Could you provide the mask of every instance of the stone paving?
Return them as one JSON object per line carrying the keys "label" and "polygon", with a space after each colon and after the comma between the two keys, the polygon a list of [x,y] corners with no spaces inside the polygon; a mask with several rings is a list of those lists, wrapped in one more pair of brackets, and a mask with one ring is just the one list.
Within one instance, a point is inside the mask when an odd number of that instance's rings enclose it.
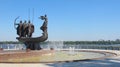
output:
{"label": "stone paving", "polygon": [[[72,62],[60,62],[58,63],[59,62],[53,63],[45,63],[47,64],[43,63],[0,63],[0,67],[120,67],[120,51],[117,51],[113,50],[115,51],[111,50],[96,50],[99,51],[105,51],[112,52],[117,54],[117,56],[109,57],[104,59],[90,60],[86,61]],[[90,49],[88,50],[92,50],[94,49]]]}

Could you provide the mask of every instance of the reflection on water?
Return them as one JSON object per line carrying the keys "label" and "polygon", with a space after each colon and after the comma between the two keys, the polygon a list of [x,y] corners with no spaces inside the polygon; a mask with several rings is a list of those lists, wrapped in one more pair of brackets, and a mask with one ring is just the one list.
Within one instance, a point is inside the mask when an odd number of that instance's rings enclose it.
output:
{"label": "reflection on water", "polygon": [[[44,44],[40,44],[43,49],[47,49],[54,48],[55,50],[68,49],[71,47],[75,49],[99,49],[112,50],[120,50],[120,44],[112,45],[104,45],[90,44],[83,44],[85,45],[81,44],[77,44],[79,45],[73,44],[64,44],[63,41],[58,41],[56,42],[52,41],[54,42],[49,42]],[[0,44],[0,48],[3,48],[5,50],[21,50],[26,49],[25,45],[23,44]]]}

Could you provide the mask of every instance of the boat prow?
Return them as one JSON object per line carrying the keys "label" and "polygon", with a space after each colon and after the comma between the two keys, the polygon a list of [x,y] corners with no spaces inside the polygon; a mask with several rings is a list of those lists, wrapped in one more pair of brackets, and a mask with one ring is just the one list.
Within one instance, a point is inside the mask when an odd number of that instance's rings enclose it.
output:
{"label": "boat prow", "polygon": [[36,43],[43,42],[48,39],[48,37],[44,37],[42,36],[40,37],[16,37],[16,39],[17,39],[21,42],[26,43],[24,42],[29,42]]}

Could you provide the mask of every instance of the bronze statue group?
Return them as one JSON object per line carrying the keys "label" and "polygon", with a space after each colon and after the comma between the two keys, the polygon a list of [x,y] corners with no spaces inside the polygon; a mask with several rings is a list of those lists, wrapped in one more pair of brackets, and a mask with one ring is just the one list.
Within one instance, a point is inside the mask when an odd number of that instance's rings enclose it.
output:
{"label": "bronze statue group", "polygon": [[17,35],[19,35],[19,37],[31,37],[33,32],[34,32],[34,26],[30,21],[30,19],[27,23],[26,19],[23,23],[23,21],[20,21],[20,23],[14,25],[18,25],[17,28]]}
{"label": "bronze statue group", "polygon": [[[31,37],[33,32],[34,32],[34,25],[29,21],[25,22],[27,21],[21,22],[23,21],[19,21],[19,23],[17,24],[14,22],[14,26],[17,25],[17,29],[16,27],[15,27],[17,31],[17,34],[20,36],[15,38],[22,42],[26,45],[26,49],[35,50],[40,50],[41,48],[39,43],[42,42],[43,42],[48,39],[48,34],[47,30],[48,20],[47,15],[43,15],[45,16],[40,16],[39,19],[43,20],[43,23],[41,27],[40,25],[40,30],[42,30],[42,35],[38,37]],[[15,20],[15,22],[17,18],[18,19],[17,17]]]}
{"label": "bronze statue group", "polygon": [[[13,23],[18,26],[17,27],[16,30],[17,28],[17,35],[19,35],[19,37],[32,37],[32,33],[34,32],[34,26],[29,19],[28,23],[25,19],[24,23],[23,21],[18,22],[20,23]],[[47,32],[47,26],[48,22],[47,15],[43,15],[45,16],[40,16],[39,19],[44,20],[43,25],[39,28],[43,31],[42,35],[43,33],[43,37],[48,35]],[[15,19],[15,21],[16,21],[16,20]]]}

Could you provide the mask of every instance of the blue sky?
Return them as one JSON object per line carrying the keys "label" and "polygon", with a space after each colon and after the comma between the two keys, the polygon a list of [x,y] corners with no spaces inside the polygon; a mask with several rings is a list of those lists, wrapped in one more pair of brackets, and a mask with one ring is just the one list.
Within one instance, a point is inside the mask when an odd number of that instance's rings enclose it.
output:
{"label": "blue sky", "polygon": [[36,37],[41,36],[42,31],[38,28],[42,25],[43,21],[37,18],[40,16],[46,14],[48,15],[48,32],[49,36],[48,40],[52,41],[55,40],[60,41],[64,40],[69,41],[83,41],[87,40],[88,41],[104,39],[105,40],[114,40],[120,38],[120,0],[0,0],[0,41],[17,41],[16,38],[18,35],[17,36],[16,31],[14,28],[14,19],[19,16],[20,16],[18,23],[20,19],[21,20],[28,20],[29,10],[30,8],[30,19],[32,19],[32,10],[34,7],[34,20],[33,24],[35,25],[35,32],[33,33],[33,37]]}

